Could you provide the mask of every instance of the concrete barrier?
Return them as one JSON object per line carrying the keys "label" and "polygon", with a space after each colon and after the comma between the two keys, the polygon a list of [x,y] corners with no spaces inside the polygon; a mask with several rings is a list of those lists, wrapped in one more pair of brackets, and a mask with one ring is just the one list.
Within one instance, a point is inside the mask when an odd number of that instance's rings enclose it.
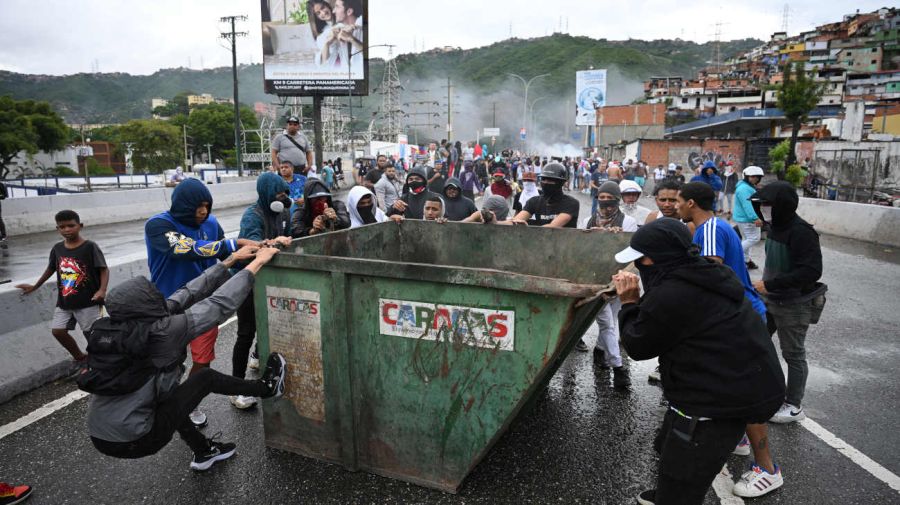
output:
{"label": "concrete barrier", "polygon": [[[3,202],[3,214],[9,235],[20,235],[55,230],[54,215],[61,210],[69,209],[77,211],[83,222],[93,225],[108,224],[149,218],[163,209],[169,208],[174,188],[151,188],[134,190],[84,193],[8,199]],[[227,183],[208,185],[213,197],[214,208],[223,208],[249,204],[257,199],[255,179]]]}
{"label": "concrete barrier", "polygon": [[814,225],[819,232],[844,237],[893,246],[900,247],[900,208],[880,206],[856,203],[807,198],[800,198],[798,213],[802,218]]}

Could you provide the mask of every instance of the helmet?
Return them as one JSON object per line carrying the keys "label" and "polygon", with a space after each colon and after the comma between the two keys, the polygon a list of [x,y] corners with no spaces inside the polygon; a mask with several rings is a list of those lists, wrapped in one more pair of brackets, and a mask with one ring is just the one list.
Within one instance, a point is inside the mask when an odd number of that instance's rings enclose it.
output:
{"label": "helmet", "polygon": [[635,182],[631,180],[624,180],[619,183],[619,188],[622,193],[627,193],[632,192],[641,193],[642,191],[641,187]]}
{"label": "helmet", "polygon": [[749,166],[744,169],[742,173],[744,177],[751,176],[763,176],[764,173],[761,167],[755,166]]}
{"label": "helmet", "polygon": [[557,179],[563,181],[567,180],[568,176],[568,172],[562,164],[555,162],[552,163],[549,163],[543,167],[540,175],[541,179],[548,178],[553,179]]}

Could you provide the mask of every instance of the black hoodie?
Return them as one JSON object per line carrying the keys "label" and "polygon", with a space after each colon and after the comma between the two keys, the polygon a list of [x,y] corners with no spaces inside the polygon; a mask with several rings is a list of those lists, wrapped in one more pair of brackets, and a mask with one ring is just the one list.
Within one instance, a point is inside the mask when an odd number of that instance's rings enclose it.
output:
{"label": "black hoodie", "polygon": [[[663,387],[670,404],[687,415],[723,419],[739,419],[757,423],[767,421],[782,404],[785,390],[784,377],[773,345],[765,324],[745,296],[743,286],[729,267],[706,259],[698,259],[675,267],[664,275],[642,298],[640,304],[624,304],[619,314],[621,339],[629,355],[638,361],[658,356]],[[693,301],[688,307],[684,306],[684,299]]]}
{"label": "black hoodie", "polygon": [[[476,206],[472,200],[466,197],[462,196],[461,183],[458,178],[452,177],[447,180],[443,190],[444,210],[444,216],[450,221],[460,221],[470,216],[478,210]],[[447,188],[454,185],[459,191],[457,198],[450,198],[447,194]]]}
{"label": "black hoodie", "polygon": [[772,215],[771,230],[768,234],[765,246],[766,259],[763,277],[769,300],[782,302],[801,301],[808,299],[816,293],[821,285],[817,283],[823,272],[822,257],[818,234],[812,226],[796,214],[799,200],[796,190],[790,183],[779,181],[767,185],[759,189],[752,199],[754,207],[761,220],[763,218],[760,208],[764,203],[772,206]]}
{"label": "black hoodie", "polygon": [[[441,196],[438,194],[428,190],[427,185],[425,190],[418,194],[415,194],[408,190],[398,199],[403,201],[407,204],[407,208],[405,212],[398,211],[392,207],[388,209],[388,216],[399,214],[408,219],[423,219],[425,202],[430,198]],[[410,171],[407,179],[412,175],[417,175],[427,182],[428,181],[424,167],[417,166]]]}
{"label": "black hoodie", "polygon": [[337,217],[333,230],[329,227],[325,228],[330,231],[345,229],[350,227],[350,217],[345,203],[340,201],[334,201],[326,185],[320,179],[312,178],[305,184],[303,193],[304,199],[304,204],[300,206],[295,210],[291,219],[291,226],[292,236],[296,238],[308,236],[312,226],[315,217],[308,207],[311,203],[311,197],[317,194],[328,193],[328,198],[329,206],[335,210]]}

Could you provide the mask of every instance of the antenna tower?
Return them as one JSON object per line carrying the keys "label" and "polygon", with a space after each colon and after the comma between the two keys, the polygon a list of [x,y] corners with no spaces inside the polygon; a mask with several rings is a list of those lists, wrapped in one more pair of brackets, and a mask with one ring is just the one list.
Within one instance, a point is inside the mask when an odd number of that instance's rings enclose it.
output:
{"label": "antenna tower", "polygon": [[402,120],[403,112],[399,103],[402,87],[396,65],[392,53],[393,45],[389,45],[387,58],[382,83],[379,91],[382,96],[382,104],[380,110],[380,123],[377,134],[385,141],[396,142],[399,135],[402,131]]}

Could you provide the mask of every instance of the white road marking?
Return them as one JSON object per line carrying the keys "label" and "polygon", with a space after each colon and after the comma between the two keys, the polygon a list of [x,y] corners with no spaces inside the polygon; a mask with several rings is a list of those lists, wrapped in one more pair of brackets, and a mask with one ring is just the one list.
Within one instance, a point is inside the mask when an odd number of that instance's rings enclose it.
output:
{"label": "white road marking", "polygon": [[808,417],[800,422],[801,425],[828,445],[835,449],[872,475],[900,494],[900,477],[879,464],[844,441]]}
{"label": "white road marking", "polygon": [[743,499],[737,496],[733,495],[734,482],[726,464],[714,479],[712,486],[722,505],[743,505],[744,503]]}
{"label": "white road marking", "polygon": [[[0,440],[52,414],[85,397],[89,396],[89,393],[79,390],[75,390],[60,398],[52,401],[16,420],[0,427]],[[219,325],[219,329],[221,329],[237,320],[235,315]]]}

